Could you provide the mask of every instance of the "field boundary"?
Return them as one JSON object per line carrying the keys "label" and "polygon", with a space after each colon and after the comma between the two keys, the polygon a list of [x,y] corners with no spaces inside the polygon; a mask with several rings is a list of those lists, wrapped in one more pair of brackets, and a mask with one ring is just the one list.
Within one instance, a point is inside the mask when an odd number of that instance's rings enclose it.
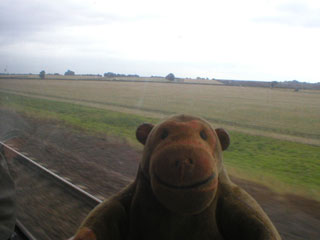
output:
{"label": "field boundary", "polygon": [[[203,85],[208,86],[212,85],[217,86],[244,87],[282,89],[292,89],[296,91],[303,90],[311,90],[320,91],[320,83],[310,83],[294,81],[267,81],[249,80],[223,79],[215,78],[210,80],[208,79],[202,79],[178,78],[174,81],[167,80],[163,77],[155,77],[153,81],[148,79],[153,79],[153,77],[124,77],[130,79],[125,79],[114,77],[101,77],[88,78],[81,76],[74,75],[76,76],[65,77],[62,75],[58,75],[62,77],[56,77],[52,75],[47,75],[45,79],[41,79],[40,77],[33,77],[38,75],[26,76],[10,76],[0,75],[0,79],[25,80],[38,80],[45,81],[52,80],[71,81],[69,80],[78,81],[101,82],[105,81],[108,82],[127,82],[150,83],[160,83],[194,85]],[[202,80],[207,82],[201,82]],[[159,80],[159,78],[162,79],[164,80]]]}

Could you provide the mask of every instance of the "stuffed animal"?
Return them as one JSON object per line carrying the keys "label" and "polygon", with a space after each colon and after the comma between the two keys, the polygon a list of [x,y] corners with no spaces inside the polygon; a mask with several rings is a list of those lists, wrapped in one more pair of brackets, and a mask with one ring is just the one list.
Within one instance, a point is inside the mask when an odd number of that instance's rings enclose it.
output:
{"label": "stuffed animal", "polygon": [[227,174],[222,161],[222,151],[227,149],[230,143],[229,136],[223,128],[213,129],[208,122],[200,118],[186,115],[179,115],[171,117],[155,126],[151,124],[143,124],[138,127],[136,134],[138,141],[144,145],[144,149],[138,172],[134,182],[116,195],[100,204],[89,214],[80,227],[74,240],[187,240],[208,240],[229,239],[262,240],[281,239],[276,229],[266,214],[254,199],[242,189],[231,182]]}

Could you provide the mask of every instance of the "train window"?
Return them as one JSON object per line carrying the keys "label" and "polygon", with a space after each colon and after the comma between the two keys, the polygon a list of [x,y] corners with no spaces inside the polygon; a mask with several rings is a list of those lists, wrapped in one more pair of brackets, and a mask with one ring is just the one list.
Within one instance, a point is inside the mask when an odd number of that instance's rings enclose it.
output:
{"label": "train window", "polygon": [[[176,160],[172,156],[181,146],[173,147],[164,154],[159,148],[179,143],[186,148],[209,149],[215,159],[223,155],[222,163],[232,181],[247,192],[258,202],[283,239],[320,239],[320,78],[318,64],[320,33],[320,5],[318,1],[273,0],[269,1],[206,1],[152,1],[140,0],[134,1],[72,0],[62,1],[1,1],[0,30],[0,165],[5,177],[0,179],[0,205],[2,205],[1,191],[12,193],[14,181],[15,203],[0,206],[0,232],[7,223],[3,222],[1,214],[10,213],[11,224],[7,229],[6,239],[15,230],[15,234],[26,239],[70,239],[93,208],[104,200],[110,198],[135,181],[141,170],[146,181],[151,181],[153,172],[145,169],[157,169],[154,174],[163,186],[181,191],[207,184],[211,181],[223,181],[220,166],[214,175],[203,169],[204,175],[192,170],[200,164],[193,150],[184,149]],[[155,149],[160,152],[153,158],[162,157],[164,162],[146,163],[141,159]],[[183,113],[174,124],[157,125],[166,118]],[[222,223],[218,221],[218,235],[226,234]],[[168,162],[171,168],[167,171],[159,169]],[[159,202],[169,211],[173,205],[162,204],[161,196]],[[181,228],[186,232],[191,227],[187,224]],[[222,148],[213,147],[218,140]],[[16,226],[11,220],[16,218]],[[191,181],[190,176],[197,180]]]}

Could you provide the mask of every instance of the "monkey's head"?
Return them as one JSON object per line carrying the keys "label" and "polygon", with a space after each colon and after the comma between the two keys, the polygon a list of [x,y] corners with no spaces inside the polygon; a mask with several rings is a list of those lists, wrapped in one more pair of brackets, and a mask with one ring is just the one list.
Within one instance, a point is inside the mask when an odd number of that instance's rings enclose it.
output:
{"label": "monkey's head", "polygon": [[219,174],[223,168],[222,161],[222,151],[228,148],[230,142],[229,137],[225,130],[221,129],[213,129],[208,122],[200,118],[184,115],[180,115],[171,117],[155,126],[151,124],[144,123],[137,128],[136,135],[138,141],[145,145],[142,159],[140,166],[142,173],[150,182],[152,190],[158,201],[168,209],[174,212],[185,215],[199,213],[208,207],[215,197],[217,191]]}

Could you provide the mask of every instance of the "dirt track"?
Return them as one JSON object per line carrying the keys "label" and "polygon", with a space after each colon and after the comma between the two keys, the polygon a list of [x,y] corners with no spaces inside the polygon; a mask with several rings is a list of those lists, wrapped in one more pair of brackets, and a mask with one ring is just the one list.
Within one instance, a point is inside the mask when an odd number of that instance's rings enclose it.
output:
{"label": "dirt track", "polygon": [[[80,185],[89,192],[101,198],[110,196],[129,183],[134,178],[137,168],[141,152],[134,149],[121,140],[111,139],[106,136],[93,136],[70,128],[61,123],[50,121],[41,121],[23,116],[10,112],[4,110],[0,110],[0,140],[11,137],[17,137],[7,141],[16,144],[20,151],[28,153],[29,156],[41,163],[50,169],[57,171],[60,175],[68,178],[74,183]],[[249,192],[261,205],[273,221],[280,233],[283,239],[302,240],[316,240],[320,239],[320,202],[308,199],[295,195],[283,195],[277,194],[262,185],[240,179],[232,178],[235,182]]]}

